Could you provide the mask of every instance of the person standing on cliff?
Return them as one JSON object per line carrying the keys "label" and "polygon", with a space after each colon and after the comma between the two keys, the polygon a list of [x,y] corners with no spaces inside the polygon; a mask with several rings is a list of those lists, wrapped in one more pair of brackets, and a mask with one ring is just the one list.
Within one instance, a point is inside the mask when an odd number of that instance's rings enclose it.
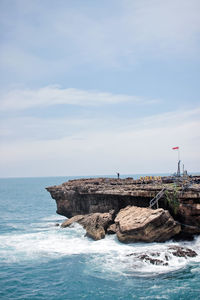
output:
{"label": "person standing on cliff", "polygon": [[120,176],[120,173],[117,172],[117,177],[119,180]]}

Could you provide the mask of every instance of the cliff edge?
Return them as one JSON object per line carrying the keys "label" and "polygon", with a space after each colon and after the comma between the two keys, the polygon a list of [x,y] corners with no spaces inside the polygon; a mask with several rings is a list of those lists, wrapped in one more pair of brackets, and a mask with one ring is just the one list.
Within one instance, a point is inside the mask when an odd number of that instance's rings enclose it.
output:
{"label": "cliff edge", "polygon": [[171,177],[163,177],[158,180],[150,179],[135,180],[132,178],[121,179],[105,178],[95,178],[71,180],[60,185],[56,186],[46,187],[47,191],[50,192],[52,198],[56,200],[57,206],[57,213],[65,216],[68,218],[78,215],[83,215],[95,213],[107,213],[112,210],[115,216],[119,213],[120,210],[130,206],[148,208],[151,200],[161,191],[164,189],[165,191],[158,202],[159,207],[169,211],[174,220],[181,225],[181,234],[184,239],[200,233],[200,176],[194,176],[192,177],[175,179]]}

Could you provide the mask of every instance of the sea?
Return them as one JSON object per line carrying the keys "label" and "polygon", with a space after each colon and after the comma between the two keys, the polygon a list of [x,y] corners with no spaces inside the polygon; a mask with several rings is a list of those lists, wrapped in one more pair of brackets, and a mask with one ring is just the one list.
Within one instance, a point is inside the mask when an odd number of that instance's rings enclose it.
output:
{"label": "sea", "polygon": [[[94,241],[85,236],[85,230],[77,224],[70,228],[63,229],[55,224],[61,224],[66,218],[56,213],[56,204],[44,187],[60,184],[75,177],[48,177],[46,178],[14,178],[0,179],[0,299],[42,299],[54,300],[79,299],[89,299],[93,300],[104,299],[183,299],[200,299],[200,237],[196,237],[192,242],[178,242],[170,241],[163,243],[146,243],[123,244],[118,241],[115,235],[111,235],[100,241]],[[197,252],[198,256],[191,258],[176,257],[170,254],[168,248],[172,245],[177,245],[187,247]],[[136,254],[144,254],[159,253],[160,257],[168,257],[168,265],[160,265],[152,264],[148,261],[141,261]]]}

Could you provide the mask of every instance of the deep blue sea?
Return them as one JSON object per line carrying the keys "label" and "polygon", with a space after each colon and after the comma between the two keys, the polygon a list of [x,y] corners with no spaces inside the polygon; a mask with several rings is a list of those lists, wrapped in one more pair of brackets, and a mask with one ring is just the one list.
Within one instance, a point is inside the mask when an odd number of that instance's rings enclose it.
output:
{"label": "deep blue sea", "polygon": [[[34,178],[0,179],[0,299],[54,299],[58,300],[71,299],[89,299],[93,300],[106,299],[200,299],[200,236],[191,242],[175,242],[144,244],[135,244],[125,245],[118,242],[115,236],[107,236],[104,240],[94,241],[84,236],[86,231],[79,225],[64,229],[55,226],[56,223],[61,223],[65,218],[56,214],[56,204],[44,187],[59,184],[69,179],[69,177],[53,177],[51,178]],[[198,253],[197,257],[188,259],[172,256],[170,257],[168,266],[160,266],[141,261],[127,255],[134,253],[150,253],[154,251],[159,251],[163,257],[167,254],[168,245],[183,245],[189,247]]]}

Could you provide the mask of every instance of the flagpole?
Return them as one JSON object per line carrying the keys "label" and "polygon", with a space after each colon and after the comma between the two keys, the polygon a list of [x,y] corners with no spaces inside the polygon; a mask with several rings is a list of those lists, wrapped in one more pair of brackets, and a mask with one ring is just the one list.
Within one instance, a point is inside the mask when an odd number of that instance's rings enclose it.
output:
{"label": "flagpole", "polygon": [[174,150],[178,150],[178,163],[177,176],[179,177],[181,173],[180,170],[180,155],[179,146],[171,148]]}

